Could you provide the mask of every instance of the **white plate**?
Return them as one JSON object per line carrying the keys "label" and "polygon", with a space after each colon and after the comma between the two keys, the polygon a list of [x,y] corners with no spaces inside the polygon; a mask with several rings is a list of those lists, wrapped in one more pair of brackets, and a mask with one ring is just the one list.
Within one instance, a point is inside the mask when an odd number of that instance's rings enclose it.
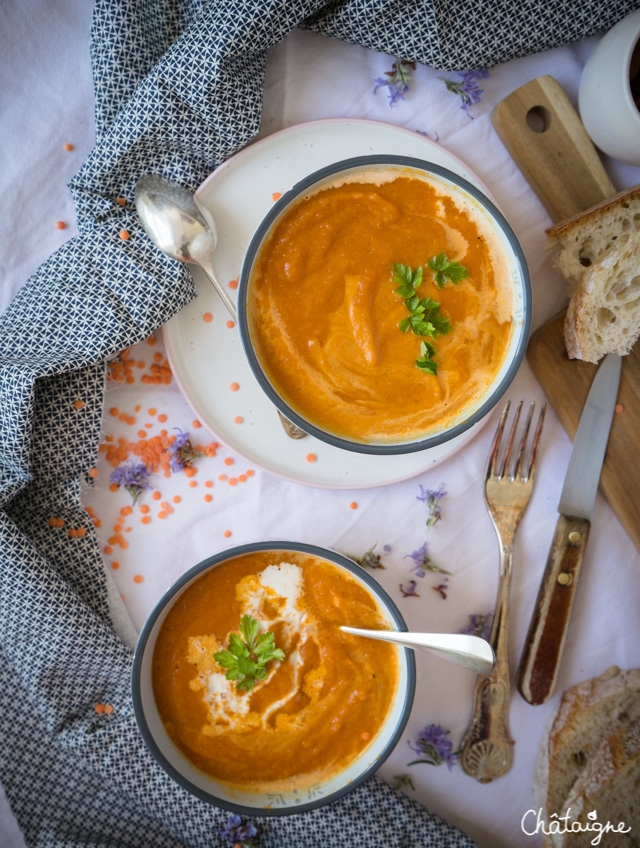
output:
{"label": "white plate", "polygon": [[[331,488],[365,488],[393,483],[419,474],[456,451],[483,426],[483,420],[462,435],[431,449],[404,455],[380,456],[354,453],[330,446],[312,437],[294,441],[285,434],[278,415],[256,381],[245,358],[237,327],[227,328],[229,317],[205,275],[197,267],[193,273],[199,296],[164,326],[164,338],[173,374],[196,415],[222,443],[252,464],[285,478],[308,485]],[[239,277],[244,254],[256,228],[274,202],[273,193],[285,194],[300,179],[323,166],[352,157],[380,153],[413,156],[447,168],[489,193],[485,186],[462,162],[420,133],[373,121],[336,119],[311,122],[289,128],[249,145],[214,171],[196,192],[198,205],[209,210],[215,219],[219,238],[213,260],[219,277],[225,284]],[[208,322],[202,317],[208,313],[214,318]],[[316,458],[312,463],[306,458],[311,454]],[[240,387],[234,391],[230,388],[233,383]]]}

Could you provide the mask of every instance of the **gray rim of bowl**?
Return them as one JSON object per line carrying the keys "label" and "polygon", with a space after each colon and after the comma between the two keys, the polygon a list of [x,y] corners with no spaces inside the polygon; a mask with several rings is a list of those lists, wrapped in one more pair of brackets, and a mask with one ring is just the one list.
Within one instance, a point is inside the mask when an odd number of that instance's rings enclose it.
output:
{"label": "gray rim of bowl", "polygon": [[[297,183],[276,202],[257,228],[246,251],[241,270],[238,294],[238,321],[243,348],[251,369],[260,386],[276,408],[287,418],[305,432],[330,445],[353,452],[378,455],[399,455],[429,449],[452,439],[468,430],[477,423],[495,406],[511,384],[523,360],[528,342],[532,318],[531,313],[532,297],[530,277],[524,253],[513,230],[497,207],[478,188],[456,173],[428,161],[410,157],[389,155],[375,155],[346,159],[317,170]],[[507,239],[521,272],[522,279],[524,324],[521,337],[512,362],[499,385],[488,400],[463,422],[441,433],[417,441],[380,444],[353,441],[323,430],[305,419],[285,402],[275,390],[264,372],[253,347],[248,326],[247,301],[250,274],[254,260],[264,238],[274,221],[288,205],[307,189],[337,172],[377,164],[410,167],[445,178],[459,186],[482,204],[498,224]]]}
{"label": "gray rim of bowl", "polygon": [[248,553],[267,551],[294,551],[313,555],[343,567],[363,581],[386,608],[389,615],[400,632],[407,632],[408,628],[399,609],[383,587],[361,567],[347,557],[334,551],[310,544],[287,541],[246,543],[217,553],[195,565],[178,578],[162,596],[147,619],[138,637],[132,664],[132,699],[135,718],[143,740],[156,760],[175,782],[203,801],[233,813],[255,818],[297,814],[324,806],[347,794],[373,775],[392,752],[400,739],[410,715],[415,694],[416,680],[416,666],[413,651],[407,648],[402,648],[407,667],[407,684],[400,719],[384,751],[370,767],[343,787],[330,795],[310,802],[283,808],[254,808],[220,799],[196,786],[171,765],[159,748],[150,730],[143,711],[140,678],[142,661],[153,626],[181,588],[212,566]]}

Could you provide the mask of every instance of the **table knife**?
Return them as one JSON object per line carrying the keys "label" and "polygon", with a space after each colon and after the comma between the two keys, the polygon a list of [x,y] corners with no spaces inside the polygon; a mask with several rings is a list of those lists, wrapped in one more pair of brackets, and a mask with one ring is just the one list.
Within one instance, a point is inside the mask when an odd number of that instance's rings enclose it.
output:
{"label": "table knife", "polygon": [[518,671],[517,686],[522,696],[533,705],[542,704],[554,694],[590,528],[590,520],[594,506],[617,397],[621,370],[621,357],[609,353],[599,367],[589,392],[579,423],[558,508],[559,516]]}

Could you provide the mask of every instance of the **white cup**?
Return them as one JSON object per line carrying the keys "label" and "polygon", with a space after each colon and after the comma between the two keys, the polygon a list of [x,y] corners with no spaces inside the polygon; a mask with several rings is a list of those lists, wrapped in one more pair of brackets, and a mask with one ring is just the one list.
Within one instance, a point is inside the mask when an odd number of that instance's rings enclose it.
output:
{"label": "white cup", "polygon": [[617,23],[601,40],[587,61],[582,74],[579,87],[579,110],[581,118],[587,132],[597,147],[613,158],[631,165],[640,166],[640,111],[633,98],[631,87],[631,59],[640,39],[640,10],[636,10]]}

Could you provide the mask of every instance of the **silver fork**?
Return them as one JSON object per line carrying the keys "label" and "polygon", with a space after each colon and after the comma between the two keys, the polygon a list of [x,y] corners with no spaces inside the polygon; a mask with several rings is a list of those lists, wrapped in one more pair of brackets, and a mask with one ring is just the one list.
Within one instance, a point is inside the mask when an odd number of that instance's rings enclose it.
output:
{"label": "silver fork", "polygon": [[486,467],[484,489],[485,501],[500,544],[500,573],[490,643],[496,655],[496,665],[489,675],[478,677],[475,688],[471,721],[461,744],[460,762],[464,771],[484,784],[506,773],[511,765],[513,744],[509,729],[510,680],[508,658],[508,606],[511,579],[513,546],[515,534],[532,492],[539,445],[545,415],[546,403],[542,404],[528,461],[524,462],[528,435],[536,402],[531,403],[511,474],[509,463],[523,404],[521,400],[517,407],[504,455],[498,460],[500,445],[510,406],[509,401],[504,408],[492,443]]}

